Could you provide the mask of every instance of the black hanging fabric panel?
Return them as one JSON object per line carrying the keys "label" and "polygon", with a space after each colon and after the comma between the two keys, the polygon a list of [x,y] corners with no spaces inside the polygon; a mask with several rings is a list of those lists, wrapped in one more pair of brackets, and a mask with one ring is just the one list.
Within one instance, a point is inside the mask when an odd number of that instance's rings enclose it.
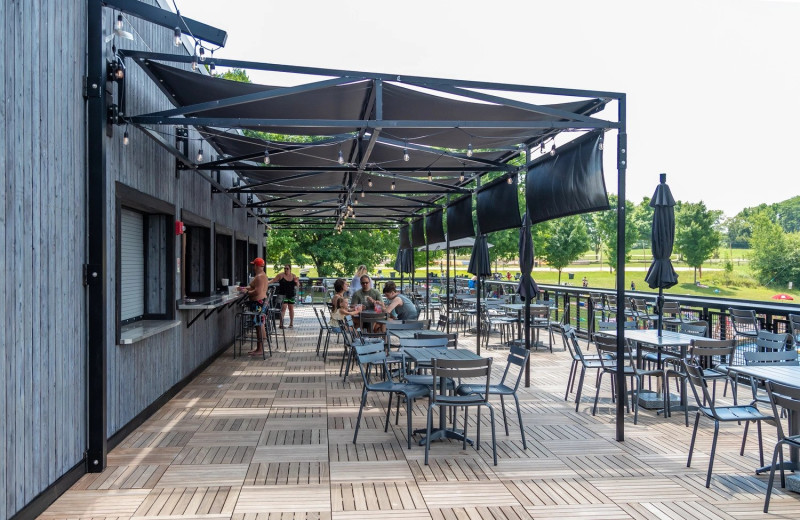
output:
{"label": "black hanging fabric panel", "polygon": [[526,204],[533,224],[561,217],[610,209],[603,175],[602,152],[600,145],[603,132],[592,132],[566,145],[553,157],[548,156],[543,160],[535,162],[528,172],[526,178]]}
{"label": "black hanging fabric panel", "polygon": [[416,220],[411,223],[411,247],[420,247],[425,245],[424,221],[421,218]]}
{"label": "black hanging fabric panel", "polygon": [[411,248],[411,244],[409,240],[409,230],[407,225],[404,225],[399,228],[399,239],[400,249],[403,250]]}
{"label": "black hanging fabric panel", "polygon": [[511,184],[508,183],[506,178],[499,179],[481,188],[477,195],[477,205],[476,210],[480,233],[488,233],[508,229],[517,229],[522,225],[518,207],[518,189],[517,178],[513,175]]}
{"label": "black hanging fabric panel", "polygon": [[451,241],[463,238],[475,236],[472,215],[472,197],[468,195],[454,202],[447,207],[447,235]]}
{"label": "black hanging fabric panel", "polygon": [[445,242],[446,238],[443,229],[443,224],[442,220],[443,214],[443,210],[435,210],[427,215],[425,218],[425,226],[427,243],[430,244],[434,243]]}

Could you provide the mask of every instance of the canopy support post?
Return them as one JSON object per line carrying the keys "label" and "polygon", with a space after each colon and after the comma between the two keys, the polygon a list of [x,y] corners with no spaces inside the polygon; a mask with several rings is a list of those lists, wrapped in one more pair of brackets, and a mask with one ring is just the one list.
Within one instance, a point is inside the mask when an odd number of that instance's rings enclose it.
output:
{"label": "canopy support post", "polygon": [[617,213],[617,242],[616,246],[617,256],[616,284],[617,300],[617,356],[616,365],[617,375],[616,380],[618,396],[616,414],[616,440],[620,442],[624,441],[625,395],[625,388],[626,384],[624,372],[625,356],[624,357],[625,332],[624,326],[625,272],[626,191],[627,147],[626,118],[626,98],[624,94],[618,100],[618,114],[620,125],[617,143],[618,194]]}

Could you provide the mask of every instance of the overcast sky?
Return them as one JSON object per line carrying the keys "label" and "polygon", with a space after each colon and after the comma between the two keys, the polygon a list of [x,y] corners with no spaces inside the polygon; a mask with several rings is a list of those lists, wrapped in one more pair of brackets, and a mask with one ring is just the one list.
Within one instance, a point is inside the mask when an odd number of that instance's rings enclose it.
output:
{"label": "overcast sky", "polygon": [[[709,208],[722,210],[730,217],[745,207],[784,200],[800,193],[796,155],[800,114],[800,0],[675,0],[668,2],[625,0],[425,0],[382,1],[376,0],[175,0],[181,14],[228,31],[227,45],[216,56],[281,64],[621,92],[627,93],[628,107],[629,160],[627,198],[635,202],[652,195],[660,172],[664,172],[676,199],[693,202],[704,201]],[[606,147],[605,177],[609,193],[617,191],[614,147]],[[256,82],[270,82],[270,78],[250,74]],[[607,136],[607,143],[615,142],[615,133]]]}

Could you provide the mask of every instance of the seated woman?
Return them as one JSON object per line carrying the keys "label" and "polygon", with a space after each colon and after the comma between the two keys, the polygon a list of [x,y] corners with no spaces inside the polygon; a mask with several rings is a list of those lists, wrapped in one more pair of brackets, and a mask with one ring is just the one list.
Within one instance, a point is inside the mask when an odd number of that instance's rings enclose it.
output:
{"label": "seated woman", "polygon": [[332,306],[331,321],[330,325],[333,327],[341,327],[344,323],[344,316],[348,315],[353,316],[359,315],[361,311],[360,307],[357,307],[356,310],[349,310],[348,302],[344,295],[348,284],[346,280],[341,277],[334,282],[334,295],[332,299]]}

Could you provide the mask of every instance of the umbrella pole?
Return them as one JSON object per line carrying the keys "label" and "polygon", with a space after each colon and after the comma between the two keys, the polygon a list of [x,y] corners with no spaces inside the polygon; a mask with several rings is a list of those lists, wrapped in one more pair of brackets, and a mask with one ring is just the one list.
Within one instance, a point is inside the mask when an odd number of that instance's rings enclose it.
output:
{"label": "umbrella pole", "polygon": [[413,248],[411,248],[411,265],[412,269],[411,274],[411,290],[410,297],[413,302],[415,290],[415,270],[416,272],[415,265],[415,252]]}
{"label": "umbrella pole", "polygon": [[476,325],[477,347],[476,353],[480,356],[481,350],[481,296],[482,276],[478,274],[476,285],[476,294],[477,298],[476,303],[476,318],[477,322]]}
{"label": "umbrella pole", "polygon": [[[530,342],[530,294],[525,302],[524,325],[525,348],[529,351],[531,347]],[[525,386],[526,388],[530,387],[530,355],[528,357],[525,368]],[[524,275],[529,277],[531,275]]]}
{"label": "umbrella pole", "polygon": [[431,279],[429,271],[429,247],[426,242],[426,319],[431,319],[432,314],[430,311],[430,301],[431,283]]}
{"label": "umbrella pole", "polygon": [[659,286],[659,292],[657,300],[658,310],[657,333],[658,337],[662,337],[663,313],[663,288]]}
{"label": "umbrella pole", "polygon": [[452,315],[451,311],[451,307],[452,303],[450,297],[450,269],[449,246],[449,238],[446,237],[446,298],[445,296],[446,308],[447,319],[446,328],[446,333],[449,334],[450,332],[450,318]]}

